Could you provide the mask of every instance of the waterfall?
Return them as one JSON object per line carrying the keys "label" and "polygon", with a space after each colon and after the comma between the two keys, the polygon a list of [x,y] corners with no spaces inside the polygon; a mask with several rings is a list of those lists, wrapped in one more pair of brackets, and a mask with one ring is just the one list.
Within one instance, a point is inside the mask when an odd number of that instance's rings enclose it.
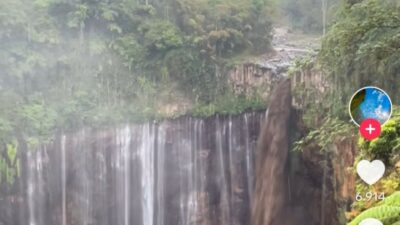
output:
{"label": "waterfall", "polygon": [[196,118],[187,116],[172,120],[133,125],[126,125],[120,128],[102,130],[86,129],[74,134],[64,134],[55,139],[53,143],[28,152],[27,181],[27,208],[29,225],[190,225],[243,225],[250,223],[250,201],[254,185],[254,167],[256,143],[265,112],[249,112],[236,116],[216,116],[208,118]]}
{"label": "waterfall", "polygon": [[[246,138],[245,141],[246,161],[246,174],[248,190],[248,197],[250,202],[249,203],[251,206],[251,201],[253,190],[254,177],[253,172],[254,168],[253,167],[253,161],[254,155],[253,157],[253,152],[250,147],[250,145],[249,138]],[[245,113],[244,117],[245,127],[244,126],[245,137],[248,137],[250,132],[248,124],[249,124],[248,117]]]}
{"label": "waterfall", "polygon": [[67,205],[66,196],[66,175],[67,171],[66,162],[66,150],[65,145],[66,137],[63,135],[61,139],[61,172],[62,186],[61,184],[62,192],[62,202],[61,200],[62,206],[62,225],[67,225],[66,216],[67,218],[66,211],[66,203]]}
{"label": "waterfall", "polygon": [[287,179],[288,181],[287,164],[289,151],[290,121],[292,108],[291,101],[291,84],[288,78],[278,84],[270,99],[270,106],[267,113],[265,122],[262,128],[258,145],[256,180],[255,191],[253,196],[252,211],[252,225],[279,225],[283,224],[287,225],[303,223],[305,221],[297,221],[293,219],[293,206],[288,201],[288,193]]}
{"label": "waterfall", "polygon": [[143,225],[148,224],[153,224],[154,208],[153,204],[154,198],[154,179],[155,181],[154,172],[154,147],[155,149],[154,142],[155,134],[153,130],[151,125],[148,124],[141,127],[142,133],[141,143],[139,149],[139,154],[141,166],[142,175],[141,175],[142,207]]}

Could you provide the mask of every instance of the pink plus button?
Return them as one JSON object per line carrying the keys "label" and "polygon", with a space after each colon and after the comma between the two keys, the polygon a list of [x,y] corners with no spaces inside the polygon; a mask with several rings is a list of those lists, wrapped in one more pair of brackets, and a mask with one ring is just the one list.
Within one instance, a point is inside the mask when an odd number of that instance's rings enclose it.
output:
{"label": "pink plus button", "polygon": [[381,132],[381,125],[379,121],[375,119],[370,118],[368,119],[363,120],[360,126],[360,133],[364,138],[368,140],[372,140],[379,137]]}

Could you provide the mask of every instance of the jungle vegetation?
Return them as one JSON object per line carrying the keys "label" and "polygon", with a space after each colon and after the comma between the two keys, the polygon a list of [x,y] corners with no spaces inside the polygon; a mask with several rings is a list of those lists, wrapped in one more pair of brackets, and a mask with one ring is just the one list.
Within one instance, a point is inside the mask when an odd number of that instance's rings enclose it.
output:
{"label": "jungle vegetation", "polygon": [[[400,44],[400,1],[358,0],[356,1],[342,1],[335,13],[336,15],[330,24],[327,33],[322,39],[322,45],[317,58],[317,62],[313,63],[329,81],[331,91],[323,96],[323,101],[315,101],[314,97],[306,101],[307,109],[304,113],[303,118],[309,130],[305,136],[295,144],[295,150],[301,150],[309,144],[317,144],[324,155],[330,155],[334,144],[339,143],[345,139],[357,139],[357,128],[349,124],[348,105],[350,98],[355,91],[364,86],[377,86],[388,92],[394,105],[398,105],[399,100]],[[398,150],[400,138],[399,127],[399,109],[395,106],[392,118],[383,126],[380,138],[369,142],[359,137],[357,158],[354,163],[355,166],[359,160],[364,159],[372,160],[379,159],[385,162],[387,169],[384,179],[372,186],[367,186],[361,180],[357,180],[356,192],[364,195],[368,192],[385,193],[387,198],[383,201],[355,201],[351,206],[351,211],[347,213],[345,220],[352,221],[348,224],[357,224],[366,218],[378,218],[386,225],[398,224],[400,220],[399,195],[400,188],[399,177],[399,160],[400,154]],[[301,69],[310,64],[300,64]]]}
{"label": "jungle vegetation", "polygon": [[36,142],[42,142],[57,130],[67,131],[86,126],[96,127],[117,124],[123,122],[134,122],[156,119],[164,115],[159,109],[169,102],[188,102],[197,106],[197,114],[211,114],[217,111],[230,113],[261,104],[258,100],[234,99],[233,104],[239,104],[239,107],[221,106],[215,102],[226,102],[222,99],[232,99],[232,95],[226,87],[224,75],[227,63],[231,58],[240,55],[255,55],[267,52],[271,47],[271,21],[272,7],[267,0],[150,0],[143,1],[131,0],[34,0],[2,0],[0,4],[0,40],[1,44],[0,59],[0,135],[1,143],[7,143],[19,131]]}
{"label": "jungle vegetation", "polygon": [[[239,113],[248,108],[266,107],[258,97],[234,96],[226,83],[226,73],[233,61],[271,51],[271,45],[273,24],[278,22],[307,33],[322,33],[325,18],[326,31],[315,65],[319,66],[332,85],[332,92],[326,96],[325,101],[308,110],[307,118],[321,117],[309,124],[311,131],[305,141],[318,140],[322,150],[329,150],[329,145],[346,132],[353,132],[346,124],[348,120],[347,109],[348,97],[362,85],[376,85],[387,91],[395,104],[399,102],[400,40],[400,1],[394,0],[170,0],[0,0],[0,181],[11,184],[19,172],[17,146],[18,140],[25,139],[30,149],[49,141],[54,133],[73,131],[82,127],[103,127],[120,123],[148,121],[166,116],[162,109],[166,104],[178,102],[189,105],[190,111],[174,112],[171,116],[178,116],[182,113],[192,113],[198,116],[207,116],[217,113]],[[381,156],[389,161],[391,170],[388,178],[381,187],[393,194],[399,189],[396,167],[400,129],[394,117],[394,121],[386,124],[382,138],[368,144],[360,141],[360,152],[371,158]],[[363,210],[372,205],[354,205],[354,219]],[[340,128],[341,132],[329,130],[332,124]],[[366,191],[365,187],[359,186],[360,190]]]}

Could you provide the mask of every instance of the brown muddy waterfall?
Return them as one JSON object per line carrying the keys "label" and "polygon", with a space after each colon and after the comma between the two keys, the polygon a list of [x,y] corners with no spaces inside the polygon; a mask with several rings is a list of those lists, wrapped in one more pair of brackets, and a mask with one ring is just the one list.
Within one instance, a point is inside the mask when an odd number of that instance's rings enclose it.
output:
{"label": "brown muddy waterfall", "polygon": [[[335,180],[334,164],[339,165],[333,160],[327,162],[327,167],[322,166],[324,157],[317,145],[306,148],[301,152],[291,152],[291,144],[295,138],[302,134],[302,126],[301,111],[295,110],[292,106],[291,85],[290,80],[284,80],[277,85],[270,98],[268,112],[261,129],[257,147],[255,188],[252,197],[251,225],[337,225],[345,223],[339,221],[338,203],[339,195],[336,190],[342,185]],[[324,171],[329,178],[324,184],[323,179]],[[325,193],[321,190],[324,185],[326,189]],[[337,153],[342,152],[340,149]]]}
{"label": "brown muddy waterfall", "polygon": [[[0,225],[250,225],[319,225],[318,213],[305,209],[305,198],[314,199],[308,205],[319,209],[320,187],[318,169],[312,168],[316,175],[309,180],[309,172],[298,172],[310,169],[300,156],[293,157],[289,150],[291,107],[290,81],[286,80],[280,83],[271,97],[268,111],[249,112],[236,116],[215,116],[207,118],[196,118],[187,116],[172,120],[134,125],[126,125],[118,128],[105,130],[85,129],[73,134],[58,134],[52,144],[24,151],[19,186],[11,190],[8,196],[0,199]],[[297,187],[291,188],[291,183],[296,183]]]}
{"label": "brown muddy waterfall", "polygon": [[276,225],[289,224],[285,219],[289,217],[286,210],[286,200],[289,194],[287,184],[288,177],[286,165],[289,151],[289,127],[291,119],[291,101],[292,103],[291,93],[290,80],[285,80],[279,84],[273,93],[270,99],[270,105],[267,116],[262,128],[258,144],[257,164],[256,175],[257,179],[255,187],[254,200],[252,207],[251,225]]}

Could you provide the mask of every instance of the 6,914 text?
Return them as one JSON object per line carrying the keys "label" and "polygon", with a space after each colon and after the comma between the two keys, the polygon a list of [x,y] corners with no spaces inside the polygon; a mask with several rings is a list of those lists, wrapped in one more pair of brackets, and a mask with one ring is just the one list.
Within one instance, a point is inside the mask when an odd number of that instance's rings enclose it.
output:
{"label": "6,914 text", "polygon": [[356,201],[369,201],[373,200],[375,201],[384,200],[385,198],[385,193],[381,192],[380,193],[374,192],[367,192],[363,194],[361,193],[357,193],[356,196]]}

